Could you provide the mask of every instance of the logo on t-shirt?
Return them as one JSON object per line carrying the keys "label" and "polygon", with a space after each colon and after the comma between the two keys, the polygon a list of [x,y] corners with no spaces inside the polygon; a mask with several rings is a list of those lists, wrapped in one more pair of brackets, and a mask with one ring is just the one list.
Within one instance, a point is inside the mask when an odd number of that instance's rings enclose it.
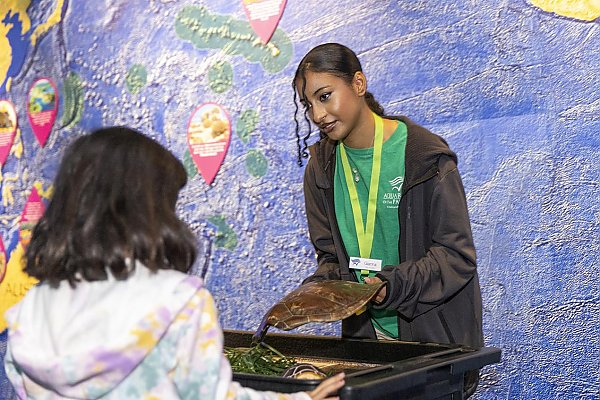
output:
{"label": "logo on t-shirt", "polygon": [[401,191],[404,179],[404,176],[399,176],[388,182],[390,185],[390,189],[385,190],[383,197],[383,204],[388,208],[393,208],[397,209],[400,201],[401,195]]}
{"label": "logo on t-shirt", "polygon": [[392,188],[392,190],[396,190],[396,191],[400,192],[403,184],[404,178],[403,176],[399,176],[394,179],[388,182],[391,184]]}

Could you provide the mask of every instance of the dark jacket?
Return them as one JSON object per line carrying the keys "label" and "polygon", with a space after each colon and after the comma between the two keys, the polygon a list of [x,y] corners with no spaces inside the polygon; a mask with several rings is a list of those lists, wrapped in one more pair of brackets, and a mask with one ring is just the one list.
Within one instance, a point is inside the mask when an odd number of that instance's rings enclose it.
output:
{"label": "dark jacket", "polygon": [[[387,297],[376,308],[394,309],[398,312],[399,340],[442,343],[456,343],[476,348],[483,346],[481,296],[476,265],[476,258],[463,185],[457,167],[457,158],[442,138],[415,124],[405,117],[399,117],[408,127],[405,160],[405,177],[399,209],[400,235],[398,240],[400,265],[387,265],[376,275],[387,282]],[[334,175],[336,142],[326,138],[310,147],[310,158],[305,171],[304,184],[305,203],[310,237],[317,253],[318,267],[315,273],[303,282],[328,279],[357,280],[348,266],[348,258],[335,216],[333,179]],[[342,336],[356,338],[376,338],[368,312],[345,319],[342,323]]]}

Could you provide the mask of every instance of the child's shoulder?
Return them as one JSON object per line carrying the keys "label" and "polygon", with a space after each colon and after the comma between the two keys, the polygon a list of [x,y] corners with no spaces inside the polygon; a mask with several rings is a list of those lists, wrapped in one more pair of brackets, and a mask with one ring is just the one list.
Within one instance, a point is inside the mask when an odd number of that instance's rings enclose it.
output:
{"label": "child's shoulder", "polygon": [[197,289],[202,289],[204,286],[204,281],[201,277],[194,275],[189,274],[175,270],[165,270],[161,269],[149,275],[153,275],[153,279],[163,282],[171,282],[178,285],[189,286],[193,287]]}

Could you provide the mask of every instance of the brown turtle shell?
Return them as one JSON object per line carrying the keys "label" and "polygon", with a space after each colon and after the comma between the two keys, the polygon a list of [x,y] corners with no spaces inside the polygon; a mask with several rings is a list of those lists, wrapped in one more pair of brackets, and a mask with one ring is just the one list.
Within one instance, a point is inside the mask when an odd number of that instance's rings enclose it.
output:
{"label": "brown turtle shell", "polygon": [[307,283],[290,292],[271,308],[264,318],[255,336],[255,341],[261,342],[269,326],[274,326],[283,330],[290,330],[310,322],[331,322],[341,320],[349,317],[357,312],[373,299],[385,283],[367,285],[354,282],[337,280],[328,280]]}

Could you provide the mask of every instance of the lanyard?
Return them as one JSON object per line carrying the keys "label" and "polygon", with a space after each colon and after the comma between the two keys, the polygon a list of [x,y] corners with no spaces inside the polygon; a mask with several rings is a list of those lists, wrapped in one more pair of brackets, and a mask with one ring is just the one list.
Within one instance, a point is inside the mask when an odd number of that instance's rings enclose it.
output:
{"label": "lanyard", "polygon": [[366,230],[364,225],[360,203],[359,203],[357,190],[354,182],[344,144],[340,142],[340,154],[345,177],[350,197],[350,201],[352,209],[359,246],[360,257],[365,258],[370,258],[374,234],[375,217],[377,206],[377,198],[381,165],[381,159],[383,143],[383,119],[378,115],[374,113],[375,125],[374,148],[368,202]]}

